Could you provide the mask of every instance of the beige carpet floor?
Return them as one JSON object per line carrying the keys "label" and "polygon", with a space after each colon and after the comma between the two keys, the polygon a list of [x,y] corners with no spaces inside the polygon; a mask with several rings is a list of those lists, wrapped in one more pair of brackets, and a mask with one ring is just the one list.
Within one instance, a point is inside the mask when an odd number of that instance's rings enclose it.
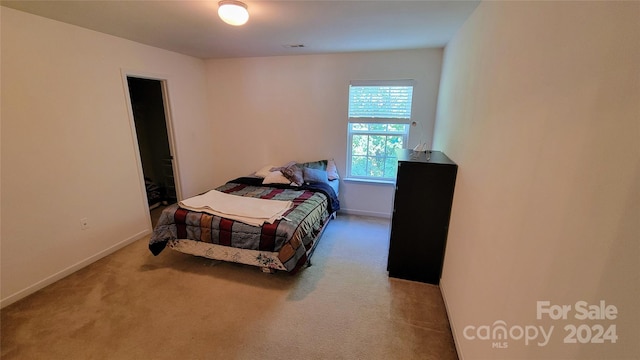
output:
{"label": "beige carpet floor", "polygon": [[444,360],[457,358],[441,294],[438,286],[389,278],[386,271],[389,220],[342,215],[328,225],[312,259],[313,265],[292,276],[286,273],[264,274],[258,268],[206,259],[167,250],[155,258],[147,249],[148,238],[142,239],[28,297],[1,310],[1,359],[433,359]]}

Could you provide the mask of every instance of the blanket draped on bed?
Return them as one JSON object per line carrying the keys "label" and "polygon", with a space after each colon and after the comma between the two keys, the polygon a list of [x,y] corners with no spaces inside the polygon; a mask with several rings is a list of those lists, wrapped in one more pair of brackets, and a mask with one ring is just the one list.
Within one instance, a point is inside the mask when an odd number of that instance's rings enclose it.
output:
{"label": "blanket draped on bed", "polygon": [[237,221],[204,212],[196,212],[181,208],[176,203],[164,210],[150,239],[149,248],[154,255],[158,255],[171,240],[184,239],[199,241],[236,248],[275,252],[287,271],[293,272],[301,267],[307,260],[308,252],[314,245],[318,235],[330,214],[339,209],[339,203],[333,189],[328,184],[314,183],[297,187],[282,185],[261,185],[261,179],[247,177],[235,179],[215,190],[228,194],[255,198],[291,201],[293,205],[283,214],[287,219],[275,220],[272,224],[266,223],[261,226],[253,226]]}
{"label": "blanket draped on bed", "polygon": [[282,218],[282,214],[288,210],[294,204],[290,201],[274,200],[232,195],[215,190],[212,190],[208,192],[179,202],[179,207],[189,210],[203,212],[243,222],[250,225],[256,226],[260,226],[266,222],[272,224],[274,221]]}

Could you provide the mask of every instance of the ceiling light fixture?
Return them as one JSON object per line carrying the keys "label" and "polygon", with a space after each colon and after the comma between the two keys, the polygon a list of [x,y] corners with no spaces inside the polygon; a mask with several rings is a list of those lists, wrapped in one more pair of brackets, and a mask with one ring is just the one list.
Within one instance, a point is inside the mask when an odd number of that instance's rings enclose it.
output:
{"label": "ceiling light fixture", "polygon": [[221,19],[228,24],[235,26],[239,26],[244,24],[248,21],[249,15],[247,8],[247,5],[239,1],[229,0],[223,0],[218,3],[219,7],[218,14]]}

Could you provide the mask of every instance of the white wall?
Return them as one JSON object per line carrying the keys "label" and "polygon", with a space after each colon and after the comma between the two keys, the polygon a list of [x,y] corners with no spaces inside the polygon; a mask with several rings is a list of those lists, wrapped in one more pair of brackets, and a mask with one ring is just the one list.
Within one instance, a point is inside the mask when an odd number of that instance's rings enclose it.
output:
{"label": "white wall", "polygon": [[[1,161],[2,165],[1,296],[3,306],[21,298],[124,245],[150,232],[150,226],[139,171],[121,69],[156,75],[167,80],[179,161],[183,195],[188,196],[209,189],[213,175],[212,160],[201,153],[212,153],[211,128],[206,109],[205,62],[200,60],[2,7],[1,12],[1,88],[2,106]],[[90,229],[80,230],[80,218],[89,219]]]}
{"label": "white wall", "polygon": [[[214,119],[215,153],[216,183],[221,184],[230,179],[248,174],[268,164],[280,165],[293,160],[303,162],[334,157],[341,174],[345,175],[348,98],[349,80],[384,79],[415,79],[414,98],[414,118],[422,124],[412,129],[410,143],[412,147],[420,141],[431,141],[440,76],[442,49],[422,49],[418,50],[322,55],[207,60],[207,71],[210,111]],[[393,186],[355,183],[341,181],[341,209],[353,213],[390,217]]]}
{"label": "white wall", "polygon": [[[444,294],[461,359],[636,359],[640,353],[640,266],[640,79],[639,2],[482,2],[445,50],[433,147],[441,149],[460,165],[441,287]],[[492,348],[492,340],[469,339],[478,333],[468,326],[492,325],[501,319],[509,329],[518,326],[555,326],[547,346],[510,338],[505,349]],[[564,344],[565,325],[616,325],[618,338],[616,344]],[[576,320],[576,301],[597,304],[602,300],[619,310],[615,320]],[[536,319],[537,301],[571,306],[567,320]]]}

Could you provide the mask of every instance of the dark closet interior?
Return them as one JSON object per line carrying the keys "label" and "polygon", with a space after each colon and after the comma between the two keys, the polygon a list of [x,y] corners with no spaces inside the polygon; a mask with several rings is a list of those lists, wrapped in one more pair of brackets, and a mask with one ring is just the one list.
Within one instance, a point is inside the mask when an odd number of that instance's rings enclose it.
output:
{"label": "dark closet interior", "polygon": [[162,82],[158,80],[127,77],[139,149],[145,181],[150,210],[162,205],[175,203],[177,199],[173,169],[173,158],[170,149],[162,86]]}

